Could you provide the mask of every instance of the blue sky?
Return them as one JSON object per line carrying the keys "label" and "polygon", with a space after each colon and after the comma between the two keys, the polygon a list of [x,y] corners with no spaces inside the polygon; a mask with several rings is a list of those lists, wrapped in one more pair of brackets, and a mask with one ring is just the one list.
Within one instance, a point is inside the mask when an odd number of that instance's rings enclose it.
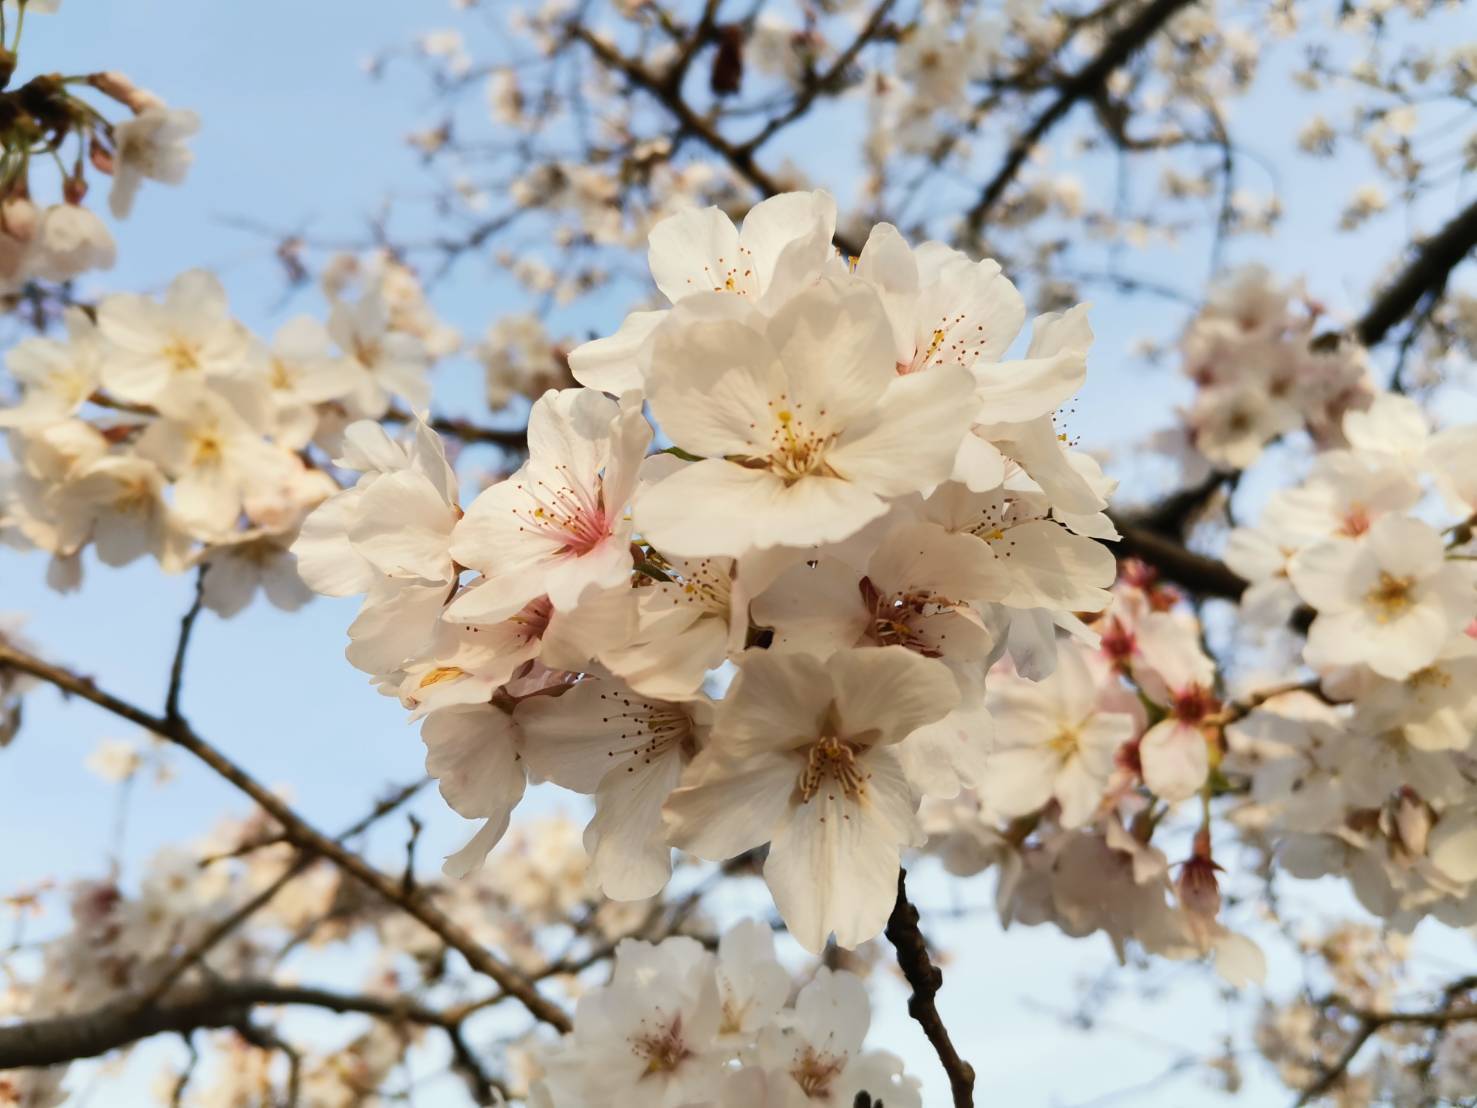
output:
{"label": "blue sky", "polygon": [[[362,0],[254,0],[250,3],[149,0],[109,3],[66,0],[60,15],[28,19],[21,71],[117,69],[203,118],[195,168],[183,188],[146,187],[131,221],[116,228],[120,262],[98,289],[158,290],[182,269],[202,265],[219,271],[244,322],[266,331],[285,318],[272,241],[227,226],[233,215],[321,234],[353,234],[387,194],[419,188],[417,161],[399,138],[429,117],[432,98],[415,79],[367,80],[361,60],[422,30],[457,21],[449,3],[367,3]],[[378,696],[341,656],[353,602],[320,600],[293,617],[259,603],[226,624],[207,612],[197,630],[184,704],[198,728],[261,779],[284,789],[317,826],[330,831],[355,820],[385,783],[408,781],[421,773],[422,746],[395,703]],[[1051,1013],[1077,1004],[1085,981],[1111,965],[1104,940],[1067,941],[1048,929],[1001,930],[987,912],[936,921],[926,928],[952,955],[940,1004],[964,1054],[979,1070],[982,1104],[1075,1105],[1155,1076],[1181,1051],[1206,1054],[1230,1019],[1199,971],[1178,967],[1155,976],[1173,983],[1167,992],[1114,1005],[1111,1029],[1072,1033]],[[99,871],[116,849],[128,875],[157,847],[205,832],[219,817],[247,810],[235,792],[181,755],[171,758],[178,777],[164,788],[141,786],[132,798],[122,844],[115,839],[116,790],[83,769],[82,760],[101,737],[130,737],[127,729],[99,711],[43,691],[27,700],[25,729],[0,759],[0,890]],[[26,613],[28,636],[47,653],[143,705],[162,704],[168,658],[193,586],[187,577],[164,578],[149,564],[114,571],[90,563],[82,592],[61,597],[44,588],[44,558],[0,550],[0,610]],[[1361,165],[1344,159],[1327,167],[1281,174],[1289,216],[1284,235],[1233,247],[1232,258],[1274,260],[1336,306],[1356,310],[1407,228],[1394,217],[1356,239],[1334,235],[1335,204]],[[1183,319],[1176,308],[1108,297],[1093,314],[1099,338],[1086,391],[1069,426],[1089,449],[1122,442],[1141,428],[1164,425],[1180,384],[1166,371],[1140,377],[1127,351],[1137,334],[1171,334]],[[472,262],[436,292],[437,308],[474,337],[505,309],[507,285],[486,265]],[[927,1104],[941,1103],[937,1063],[902,1009],[901,992],[889,983],[879,993],[873,1041],[903,1054],[925,1082]],[[1253,122],[1254,141],[1279,158],[1297,121],[1278,109],[1286,90],[1273,89],[1235,110]],[[430,795],[419,802],[424,864],[459,845],[467,827]],[[992,880],[951,885],[933,876],[919,882],[918,899],[936,907],[988,904]],[[1194,1077],[1120,1100],[1135,1105],[1211,1104],[1216,1100]],[[93,1104],[122,1108],[147,1103],[147,1073],[136,1065]],[[1193,289],[1204,279],[1204,255],[1190,246],[1155,258]],[[478,372],[463,359],[440,371],[455,405],[466,402]],[[372,853],[388,865],[399,859],[405,825],[398,822],[375,837]],[[576,323],[602,328],[616,321],[619,306],[599,303]],[[1280,1103],[1255,1077],[1248,1103]],[[539,793],[530,808],[542,812],[572,801]],[[1344,900],[1309,888],[1309,900],[1342,908]],[[317,310],[315,293],[289,304],[289,310]],[[300,970],[310,981],[321,968],[308,961]]]}

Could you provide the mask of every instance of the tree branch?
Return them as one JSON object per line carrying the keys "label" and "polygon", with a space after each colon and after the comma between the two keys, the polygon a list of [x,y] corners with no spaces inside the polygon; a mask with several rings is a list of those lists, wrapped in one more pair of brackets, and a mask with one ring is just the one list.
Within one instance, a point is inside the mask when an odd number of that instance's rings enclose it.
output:
{"label": "tree branch", "polygon": [[[457,438],[463,442],[498,446],[515,450],[526,449],[527,439],[526,428],[493,428],[484,426],[463,418],[449,417],[431,417],[427,424],[435,431]],[[388,422],[409,423],[413,417],[410,413],[392,407],[383,418]]]}
{"label": "tree branch", "polygon": [[913,990],[908,1002],[908,1010],[913,1019],[920,1024],[938,1056],[949,1079],[955,1108],[972,1108],[975,1074],[971,1065],[959,1057],[935,1004],[935,998],[942,984],[942,973],[931,961],[925,939],[920,930],[918,912],[908,899],[905,886],[906,870],[899,868],[897,900],[884,932],[895,949],[898,966]]}
{"label": "tree branch", "polygon": [[55,1065],[82,1058],[93,1057],[161,1033],[187,1034],[196,1030],[242,1026],[247,1022],[251,1009],[263,1006],[309,1006],[341,1013],[361,1013],[389,1021],[408,1022],[451,1030],[460,1028],[459,1020],[405,998],[386,998],[251,980],[208,985],[182,990],[160,1004],[139,1010],[130,1002],[112,1003],[84,1013],[50,1017],[0,1028],[0,1070]]}
{"label": "tree branch", "polygon": [[1415,1012],[1380,1012],[1356,1009],[1351,1013],[1359,1019],[1359,1024],[1345,1048],[1336,1061],[1323,1072],[1318,1079],[1303,1090],[1294,1104],[1294,1108],[1299,1108],[1310,1103],[1335,1087],[1344,1076],[1364,1045],[1383,1027],[1398,1024],[1433,1027],[1445,1026],[1453,1023],[1477,1021],[1477,1006],[1462,1006]]}
{"label": "tree branch", "polygon": [[[201,961],[209,952],[273,899],[288,884],[308,869],[317,856],[304,850],[275,880],[214,925],[162,972],[142,998],[134,1001],[136,1007],[152,1006],[193,966]],[[431,779],[423,778],[413,784],[403,787],[379,803],[364,817],[337,837],[341,843],[366,829],[419,791]]]}
{"label": "tree branch", "polygon": [[740,149],[751,154],[781,130],[805,114],[820,95],[836,88],[863,48],[878,35],[895,0],[880,0],[866,22],[848,47],[836,59],[826,72],[814,78],[785,112],[771,118],[754,137],[746,141]]}
{"label": "tree branch", "polygon": [[1477,245],[1477,200],[1473,202],[1433,236],[1422,242],[1410,263],[1375,300],[1353,328],[1353,332],[1364,346],[1372,346],[1380,342],[1392,327],[1412,311],[1423,297],[1443,290],[1452,270],[1466,258]]}
{"label": "tree branch", "polygon": [[1148,526],[1114,520],[1122,537],[1115,552],[1120,556],[1136,557],[1154,567],[1167,579],[1200,596],[1217,597],[1234,601],[1238,600],[1249,584],[1220,560],[1193,552],[1180,543]]}
{"label": "tree branch", "polygon": [[[783,185],[759,166],[754,159],[749,145],[740,146],[728,140],[707,120],[702,117],[675,91],[636,61],[625,56],[613,46],[577,22],[568,26],[571,37],[585,44],[602,64],[622,74],[633,85],[647,92],[671,113],[684,130],[693,135],[726,161],[734,171],[767,198],[784,191]],[[853,256],[860,252],[860,246],[837,233],[833,240],[840,249]]]}
{"label": "tree branch", "polygon": [[98,688],[94,682],[0,642],[0,665],[9,665],[90,702],[184,748],[256,802],[281,825],[287,838],[298,846],[322,855],[354,878],[415,918],[465,958],[472,968],[490,977],[507,993],[518,999],[536,1018],[566,1033],[572,1026],[567,1013],[541,995],[523,975],[482,948],[468,932],[420,895],[406,895],[398,882],[313,827],[273,793],[200,736],[185,720],[160,718]]}
{"label": "tree branch", "polygon": [[194,596],[191,606],[181,620],[180,630],[171,667],[169,684],[166,696],[165,718],[173,722],[182,719],[179,704],[183,689],[185,663],[194,627],[202,609],[204,577],[209,565],[201,565],[196,574]]}
{"label": "tree branch", "polygon": [[1195,0],[1153,0],[1132,19],[1110,36],[1097,56],[1081,69],[1058,86],[1057,95],[1026,131],[1013,141],[1003,162],[966,215],[965,226],[977,238],[994,208],[1020,171],[1034,146],[1081,101],[1095,94],[1113,72],[1127,62],[1175,14]]}

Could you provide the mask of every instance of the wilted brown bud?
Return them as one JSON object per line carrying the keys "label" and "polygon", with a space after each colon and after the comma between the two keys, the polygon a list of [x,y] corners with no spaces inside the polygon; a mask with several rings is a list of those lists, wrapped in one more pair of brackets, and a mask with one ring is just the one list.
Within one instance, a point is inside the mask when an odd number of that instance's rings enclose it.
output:
{"label": "wilted brown bud", "polygon": [[79,205],[85,197],[88,187],[85,179],[79,175],[63,178],[63,198],[66,203],[74,205]]}
{"label": "wilted brown bud", "polygon": [[14,51],[0,46],[0,89],[8,86],[17,64],[17,56]]}
{"label": "wilted brown bud", "polygon": [[741,88],[744,64],[743,58],[744,36],[743,28],[737,24],[730,24],[718,29],[718,42],[711,75],[711,91],[718,96],[735,95]]}

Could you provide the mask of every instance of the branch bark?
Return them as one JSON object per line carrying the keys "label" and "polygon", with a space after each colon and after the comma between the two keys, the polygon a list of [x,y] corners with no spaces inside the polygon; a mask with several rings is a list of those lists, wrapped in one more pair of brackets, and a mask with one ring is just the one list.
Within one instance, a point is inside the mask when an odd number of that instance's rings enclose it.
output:
{"label": "branch bark", "polygon": [[1136,557],[1154,567],[1167,579],[1200,596],[1238,600],[1249,584],[1218,559],[1195,553],[1173,539],[1147,526],[1114,520],[1122,537],[1115,552],[1120,556]]}
{"label": "branch bark", "polygon": [[942,973],[931,961],[926,942],[919,927],[919,914],[908,899],[906,889],[906,870],[899,868],[897,900],[885,930],[886,936],[895,948],[897,965],[913,990],[908,1002],[909,1015],[923,1028],[948,1076],[955,1108],[972,1108],[975,1074],[971,1065],[960,1057],[952,1042],[935,1003],[935,998],[942,985]]}
{"label": "branch bark", "polygon": [[1452,270],[1477,248],[1477,200],[1473,202],[1436,233],[1420,244],[1412,261],[1375,300],[1353,328],[1354,335],[1366,346],[1373,346],[1382,340],[1391,328],[1407,316],[1426,295],[1439,293],[1444,289]]}
{"label": "branch bark", "polygon": [[356,1012],[395,1022],[408,1022],[450,1030],[460,1029],[460,1020],[408,999],[341,993],[323,989],[281,985],[268,981],[246,980],[183,989],[159,1004],[140,1009],[127,999],[86,1012],[45,1018],[0,1028],[0,1070],[55,1065],[82,1058],[93,1057],[155,1035],[240,1026],[246,1024],[253,1007],[289,1005],[316,1007],[340,1013]]}

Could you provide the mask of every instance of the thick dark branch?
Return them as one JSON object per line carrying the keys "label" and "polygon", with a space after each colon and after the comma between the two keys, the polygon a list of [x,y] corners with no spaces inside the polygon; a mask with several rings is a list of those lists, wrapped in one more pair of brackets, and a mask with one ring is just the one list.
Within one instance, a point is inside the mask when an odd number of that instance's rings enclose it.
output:
{"label": "thick dark branch", "polygon": [[958,1055],[935,1004],[935,998],[942,984],[942,972],[932,963],[924,937],[920,930],[918,912],[908,899],[905,885],[906,871],[900,868],[896,903],[885,930],[886,936],[895,948],[897,964],[913,990],[908,1003],[908,1010],[913,1019],[920,1024],[938,1056],[949,1079],[955,1108],[972,1108],[975,1074],[971,1065]]}
{"label": "thick dark branch", "polygon": [[78,696],[185,749],[257,803],[281,825],[287,838],[299,847],[324,856],[336,866],[418,920],[466,959],[473,969],[492,978],[507,993],[519,1000],[536,1018],[563,1032],[572,1029],[568,1014],[540,994],[524,976],[486,951],[467,931],[420,895],[406,895],[397,880],[387,876],[357,855],[313,827],[272,792],[198,735],[186,721],[160,718],[98,688],[92,681],[0,642],[0,666],[10,666],[46,681],[64,692]]}
{"label": "thick dark branch", "polygon": [[1476,200],[1432,237],[1422,242],[1411,262],[1372,304],[1354,326],[1353,332],[1364,345],[1371,346],[1381,341],[1392,327],[1409,314],[1424,296],[1441,293],[1452,270],[1477,247],[1477,202]]}
{"label": "thick dark branch", "polygon": [[[434,431],[456,438],[463,442],[498,446],[514,450],[526,449],[527,437],[526,427],[492,428],[480,425],[466,419],[449,417],[432,417],[428,424]],[[408,423],[412,418],[411,414],[392,408],[384,417],[387,422]]]}
{"label": "thick dark branch", "polygon": [[1157,33],[1170,18],[1195,0],[1153,0],[1132,19],[1111,35],[1098,55],[1079,71],[1061,83],[1053,100],[1028,129],[1013,141],[1002,164],[981,192],[980,197],[966,215],[965,224],[972,235],[978,236],[996,205],[1018,174],[1035,145],[1080,102],[1096,94],[1115,70],[1123,65]]}
{"label": "thick dark branch", "polygon": [[279,985],[266,980],[215,984],[183,990],[159,1004],[141,1009],[128,1000],[74,1015],[50,1017],[0,1028],[0,1070],[54,1065],[101,1054],[158,1034],[242,1026],[254,1007],[274,1005],[312,1006],[340,1013],[357,1012],[392,1021],[403,1021],[453,1030],[460,1026],[453,1018],[407,999],[340,993],[322,989]]}
{"label": "thick dark branch", "polygon": [[1239,600],[1248,583],[1219,560],[1193,552],[1177,541],[1147,526],[1116,521],[1122,538],[1115,551],[1120,556],[1136,557],[1154,567],[1166,579],[1197,595]]}

